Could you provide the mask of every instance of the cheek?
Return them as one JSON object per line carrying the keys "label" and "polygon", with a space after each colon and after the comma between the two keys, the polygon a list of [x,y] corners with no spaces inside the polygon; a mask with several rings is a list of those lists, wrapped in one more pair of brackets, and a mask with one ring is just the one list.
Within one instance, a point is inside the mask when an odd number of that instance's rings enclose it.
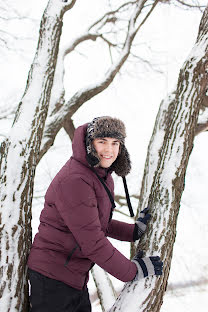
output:
{"label": "cheek", "polygon": [[120,148],[118,146],[115,151],[115,156],[117,157],[118,156],[120,152]]}

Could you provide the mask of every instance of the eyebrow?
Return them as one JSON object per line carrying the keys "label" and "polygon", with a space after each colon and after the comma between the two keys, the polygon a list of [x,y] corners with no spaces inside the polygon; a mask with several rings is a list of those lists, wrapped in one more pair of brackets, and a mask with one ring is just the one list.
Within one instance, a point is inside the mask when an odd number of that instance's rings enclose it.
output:
{"label": "eyebrow", "polygon": [[[101,138],[97,138],[101,140],[107,141],[107,139],[100,137]],[[114,139],[113,142],[121,142],[117,139]]]}

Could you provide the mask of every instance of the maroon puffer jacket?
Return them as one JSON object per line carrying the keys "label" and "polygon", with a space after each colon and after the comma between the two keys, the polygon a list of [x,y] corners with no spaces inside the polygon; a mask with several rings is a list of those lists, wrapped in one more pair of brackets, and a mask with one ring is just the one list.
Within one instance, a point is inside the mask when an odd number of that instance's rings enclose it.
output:
{"label": "maroon puffer jacket", "polygon": [[[35,237],[30,253],[28,261],[28,267],[46,276],[63,282],[77,289],[82,289],[88,280],[89,272],[94,263],[98,264],[102,268],[120,280],[125,282],[133,279],[137,273],[136,265],[119,252],[109,241],[106,236],[126,241],[133,241],[133,235],[134,225],[114,220],[109,221],[111,209],[111,204],[108,196],[103,186],[89,166],[86,160],[86,156],[84,138],[87,125],[83,125],[75,131],[73,143],[73,155],[70,159],[57,174],[51,183],[45,195],[45,204],[40,217],[40,223],[39,230]],[[102,168],[97,168],[97,173],[104,178],[107,185],[113,194],[114,187],[111,174]]]}

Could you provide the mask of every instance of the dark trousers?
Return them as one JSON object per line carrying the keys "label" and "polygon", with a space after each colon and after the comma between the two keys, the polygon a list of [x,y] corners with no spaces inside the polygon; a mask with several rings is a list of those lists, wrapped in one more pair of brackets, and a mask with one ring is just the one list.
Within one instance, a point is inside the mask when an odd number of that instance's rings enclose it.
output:
{"label": "dark trousers", "polygon": [[30,304],[30,312],[91,312],[91,304],[89,298],[88,289],[78,290],[60,281],[55,280],[47,277],[35,271],[28,269],[29,278],[31,287]]}

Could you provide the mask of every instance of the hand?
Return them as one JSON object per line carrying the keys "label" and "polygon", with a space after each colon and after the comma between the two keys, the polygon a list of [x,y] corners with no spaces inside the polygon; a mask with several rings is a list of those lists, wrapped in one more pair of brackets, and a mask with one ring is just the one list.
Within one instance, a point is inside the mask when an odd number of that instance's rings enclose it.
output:
{"label": "hand", "polygon": [[135,235],[135,240],[138,240],[143,235],[146,230],[148,221],[150,220],[151,216],[151,215],[152,214],[148,213],[149,209],[149,207],[146,208],[139,214],[139,218],[136,220],[135,224],[136,228]]}
{"label": "hand", "polygon": [[163,262],[161,261],[159,256],[141,257],[143,256],[143,252],[139,251],[134,257],[132,260],[136,265],[138,271],[134,280],[140,280],[140,279],[148,276],[152,276],[156,275],[157,276],[162,275],[163,267]]}

